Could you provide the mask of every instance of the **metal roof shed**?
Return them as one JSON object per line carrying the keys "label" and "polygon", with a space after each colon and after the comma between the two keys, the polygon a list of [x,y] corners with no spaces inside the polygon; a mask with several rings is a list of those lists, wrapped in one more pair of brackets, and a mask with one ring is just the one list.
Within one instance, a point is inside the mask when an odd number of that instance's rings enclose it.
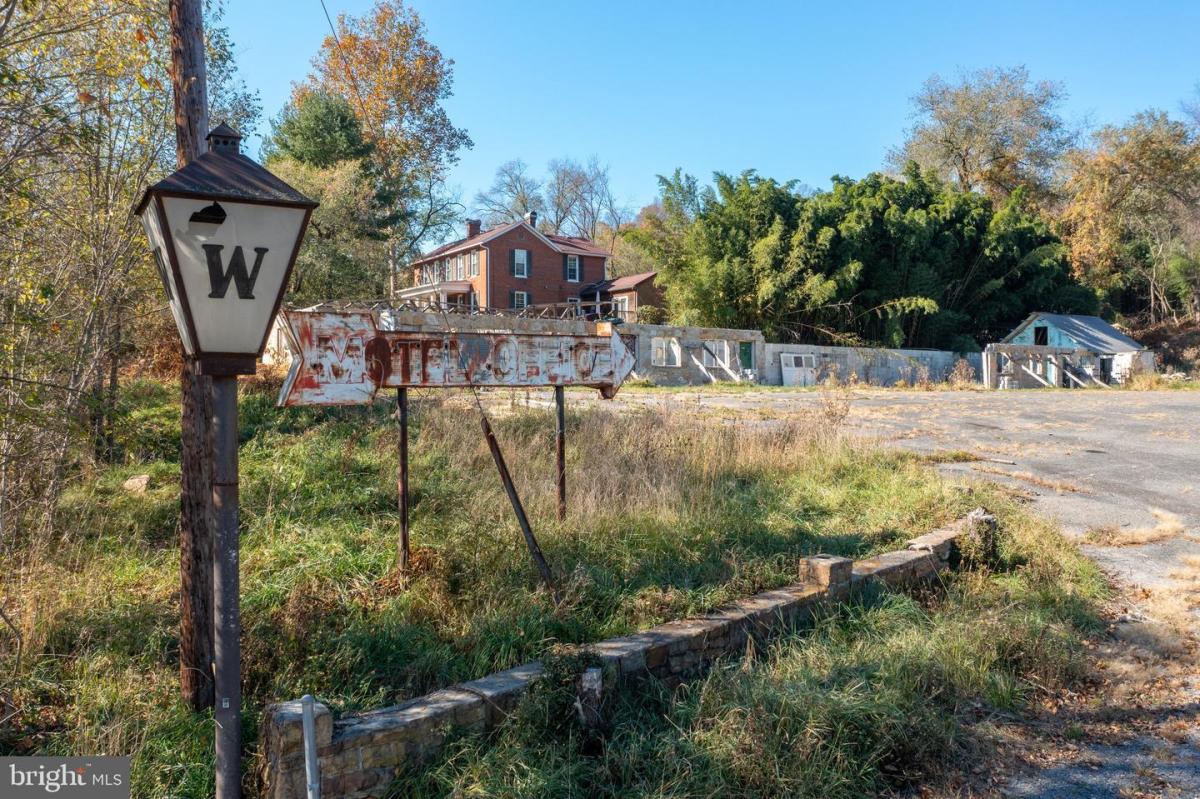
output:
{"label": "metal roof shed", "polygon": [[[1050,346],[1083,349],[1103,355],[1138,352],[1147,349],[1142,344],[1122,333],[1109,323],[1095,316],[1058,314],[1035,311],[1003,339],[1003,343]],[[1045,327],[1045,333],[1039,333],[1037,329]]]}

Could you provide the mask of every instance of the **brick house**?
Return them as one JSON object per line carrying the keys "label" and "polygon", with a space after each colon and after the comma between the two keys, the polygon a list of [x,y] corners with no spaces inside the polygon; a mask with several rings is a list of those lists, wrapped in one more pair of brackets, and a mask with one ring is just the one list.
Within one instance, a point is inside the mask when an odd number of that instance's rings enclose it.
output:
{"label": "brick house", "polygon": [[479,220],[467,220],[466,237],[437,248],[413,262],[413,286],[397,292],[400,301],[436,302],[443,305],[485,309],[518,309],[533,305],[579,303],[581,288],[606,279],[608,253],[587,239],[546,234],[536,230],[537,214],[529,213],[524,219],[483,231]]}

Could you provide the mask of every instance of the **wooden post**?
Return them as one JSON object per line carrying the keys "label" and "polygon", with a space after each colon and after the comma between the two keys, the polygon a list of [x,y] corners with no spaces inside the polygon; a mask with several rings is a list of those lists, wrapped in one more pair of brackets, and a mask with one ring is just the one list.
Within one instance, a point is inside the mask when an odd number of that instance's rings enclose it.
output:
{"label": "wooden post", "polygon": [[[180,525],[181,583],[180,606],[180,678],[182,698],[195,712],[214,706],[213,662],[213,545],[211,525],[211,442],[209,424],[212,410],[211,379],[198,373],[193,362],[185,356],[180,376],[182,421]],[[208,125],[205,58],[203,34],[203,0],[170,0],[172,76],[178,164],[181,168],[204,152]]]}
{"label": "wooden post", "polygon": [[408,575],[410,556],[408,503],[409,497],[408,446],[408,388],[400,387],[397,391],[399,438],[398,506],[400,517],[400,536],[398,546],[398,567],[401,575]]}
{"label": "wooden post", "polygon": [[565,438],[565,409],[564,386],[554,386],[554,392],[556,407],[556,451],[557,473],[558,505],[557,517],[559,521],[565,520],[567,508],[566,491]]}

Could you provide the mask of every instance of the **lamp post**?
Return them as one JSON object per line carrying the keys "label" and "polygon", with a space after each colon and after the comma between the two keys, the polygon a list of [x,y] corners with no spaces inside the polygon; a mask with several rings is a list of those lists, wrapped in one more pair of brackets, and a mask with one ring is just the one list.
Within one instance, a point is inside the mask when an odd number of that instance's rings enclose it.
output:
{"label": "lamp post", "polygon": [[213,568],[214,652],[216,747],[216,798],[234,799],[240,795],[240,647],[237,428],[237,375],[253,374],[284,293],[312,210],[318,205],[239,152],[241,135],[222,123],[207,135],[208,151],[145,191],[136,209],[146,231],[167,299],[187,354],[193,357],[200,373],[213,377],[213,455],[212,484],[215,549]]}

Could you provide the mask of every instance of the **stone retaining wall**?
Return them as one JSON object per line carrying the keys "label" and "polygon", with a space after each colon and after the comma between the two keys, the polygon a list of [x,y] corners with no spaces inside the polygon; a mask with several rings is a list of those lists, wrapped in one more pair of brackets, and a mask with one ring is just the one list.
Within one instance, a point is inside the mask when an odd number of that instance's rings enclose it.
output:
{"label": "stone retaining wall", "polygon": [[[799,563],[799,583],[731,603],[701,617],[669,622],[642,632],[603,641],[585,648],[604,663],[606,686],[621,686],[620,676],[651,675],[674,685],[698,674],[719,657],[743,650],[749,637],[761,641],[788,630],[807,620],[822,604],[846,599],[852,590],[873,581],[897,588],[929,579],[955,561],[957,539],[967,531],[978,510],[964,521],[909,541],[906,549],[858,561],[821,554]],[[334,720],[327,707],[317,703],[316,734],[322,786],[321,799],[356,799],[381,796],[403,766],[419,763],[437,752],[450,728],[485,730],[503,721],[542,673],[541,663],[536,661],[419,697],[395,706]],[[268,705],[261,725],[264,795],[273,799],[301,799],[306,795],[300,701]]]}

